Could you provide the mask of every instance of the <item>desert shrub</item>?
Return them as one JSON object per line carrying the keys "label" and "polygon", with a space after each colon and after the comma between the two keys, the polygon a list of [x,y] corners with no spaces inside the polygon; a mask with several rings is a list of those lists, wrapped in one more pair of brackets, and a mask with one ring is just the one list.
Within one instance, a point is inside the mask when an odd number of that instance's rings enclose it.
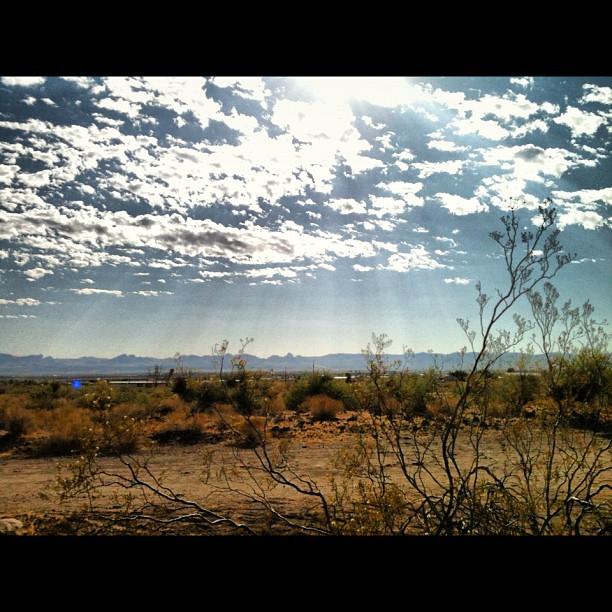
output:
{"label": "desert shrub", "polygon": [[93,387],[81,396],[79,402],[81,406],[94,411],[104,411],[109,410],[116,401],[116,390],[106,381],[97,381]]}
{"label": "desert shrub", "polygon": [[346,382],[336,380],[326,373],[313,373],[299,378],[289,390],[285,396],[285,403],[287,407],[292,410],[298,410],[307,398],[316,395],[325,395],[335,400],[341,401],[345,409],[349,410],[353,410],[357,408],[357,403],[351,388]]}
{"label": "desert shrub", "polygon": [[266,437],[265,424],[265,418],[256,416],[243,419],[239,423],[235,428],[237,436],[235,443],[237,447],[250,449],[260,447],[264,442]]}
{"label": "desert shrub", "polygon": [[428,414],[428,404],[435,389],[437,377],[435,371],[428,371],[422,375],[416,374],[403,375],[401,378],[397,376],[397,385],[394,380],[390,381],[391,390],[391,394],[400,404],[405,414],[408,416],[413,414],[418,415],[424,415]]}
{"label": "desert shrub", "polygon": [[199,441],[202,437],[202,429],[201,422],[191,414],[186,405],[168,414],[166,418],[155,427],[155,431],[151,435],[152,439],[162,444],[177,442],[189,443]]}
{"label": "desert shrub", "polygon": [[336,420],[337,418],[337,414],[342,410],[343,406],[342,402],[331,398],[325,395],[316,395],[308,397],[302,405],[309,410],[314,422],[322,422]]}
{"label": "desert shrub", "polygon": [[33,420],[31,415],[28,410],[22,407],[14,405],[0,408],[0,428],[8,432],[10,440],[15,441],[19,439],[31,429]]}
{"label": "desert shrub", "polygon": [[261,373],[243,371],[238,378],[229,385],[229,398],[236,412],[241,415],[248,416],[268,412],[270,406],[272,395],[272,386],[270,381],[264,380]]}
{"label": "desert shrub", "polygon": [[209,410],[217,403],[227,401],[228,393],[223,383],[217,380],[204,380],[199,384],[195,390],[194,396],[195,402],[194,411],[200,412]]}
{"label": "desert shrub", "polygon": [[65,396],[68,388],[57,381],[53,381],[49,383],[40,383],[30,390],[29,396],[28,407],[33,409],[44,410],[50,410],[55,408],[57,401],[60,397]]}
{"label": "desert shrub", "polygon": [[46,427],[47,435],[36,443],[33,449],[34,453],[40,456],[60,456],[80,452],[92,445],[94,438],[94,424],[88,411],[82,408],[69,407],[55,410],[49,416]]}
{"label": "desert shrub", "polygon": [[586,404],[591,404],[599,402],[603,405],[608,404],[612,395],[612,362],[609,354],[589,349],[583,349],[571,359],[559,367],[559,382],[553,390],[553,394],[558,398],[569,399]]}
{"label": "desert shrub", "polygon": [[518,415],[528,403],[533,402],[537,397],[540,391],[542,379],[540,375],[521,373],[503,376],[496,387],[496,394],[499,398],[499,402],[506,408],[509,414],[514,415]]}
{"label": "desert shrub", "polygon": [[468,373],[464,370],[456,370],[449,372],[449,375],[455,378],[456,380],[461,381],[465,381],[467,378]]}
{"label": "desert shrub", "polygon": [[170,387],[173,393],[176,393],[183,401],[191,403],[197,399],[198,392],[200,385],[190,374],[176,374],[172,379]]}

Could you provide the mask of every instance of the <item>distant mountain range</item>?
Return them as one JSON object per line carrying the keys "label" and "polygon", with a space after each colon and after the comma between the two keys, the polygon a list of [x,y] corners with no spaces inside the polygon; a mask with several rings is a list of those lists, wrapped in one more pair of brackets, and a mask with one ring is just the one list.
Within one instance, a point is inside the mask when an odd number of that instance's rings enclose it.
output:
{"label": "distant mountain range", "polygon": [[[60,376],[109,375],[143,375],[151,373],[157,365],[165,372],[177,367],[176,361],[173,357],[163,358],[143,357],[123,354],[112,358],[84,357],[76,358],[56,358],[40,355],[16,356],[0,353],[0,376],[13,376],[18,377],[56,375]],[[342,353],[319,356],[304,356],[288,353],[283,356],[273,355],[266,358],[244,354],[248,369],[281,372],[309,371],[313,369],[337,372],[362,371],[366,369],[366,358],[360,353]],[[195,372],[212,372],[219,369],[212,356],[182,355],[182,367]],[[422,371],[432,366],[435,358],[431,353],[421,352],[408,359],[407,365],[410,370]],[[437,364],[444,370],[452,370],[462,367],[459,352],[436,356]],[[519,353],[508,353],[498,362],[497,367],[504,369],[516,365]],[[465,355],[463,369],[472,366],[474,356],[471,352]],[[532,360],[532,365],[543,364],[543,356],[535,355]],[[225,371],[230,369],[231,355],[227,354],[225,361]],[[402,355],[387,355],[389,360],[402,359]]]}

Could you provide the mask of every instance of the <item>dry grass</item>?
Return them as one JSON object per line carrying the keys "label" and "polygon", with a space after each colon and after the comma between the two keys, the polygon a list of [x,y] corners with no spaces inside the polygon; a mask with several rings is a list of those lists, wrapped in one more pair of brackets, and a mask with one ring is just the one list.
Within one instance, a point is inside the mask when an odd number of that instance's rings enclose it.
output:
{"label": "dry grass", "polygon": [[3,441],[3,445],[9,445],[17,442],[33,428],[33,419],[31,413],[14,401],[9,403],[0,409],[0,430],[5,430],[7,434]]}
{"label": "dry grass", "polygon": [[47,413],[39,413],[36,420],[39,430],[41,429],[45,432],[35,440],[32,450],[36,456],[61,456],[81,452],[92,442],[94,434],[94,423],[88,410],[72,406],[64,406]]}
{"label": "dry grass", "polygon": [[304,406],[310,413],[314,422],[332,421],[337,419],[337,414],[343,410],[343,403],[339,400],[333,399],[323,394],[319,394],[307,398],[303,403]]}
{"label": "dry grass", "polygon": [[180,406],[169,414],[151,430],[150,435],[152,439],[162,444],[173,443],[192,444],[204,441],[212,442],[219,441],[222,437],[219,420],[214,414],[202,413],[191,414],[187,406]]}
{"label": "dry grass", "polygon": [[256,448],[262,445],[263,441],[267,438],[267,432],[265,428],[266,420],[264,417],[258,417],[250,417],[248,420],[242,419],[235,429],[238,434],[235,445],[241,448]]}

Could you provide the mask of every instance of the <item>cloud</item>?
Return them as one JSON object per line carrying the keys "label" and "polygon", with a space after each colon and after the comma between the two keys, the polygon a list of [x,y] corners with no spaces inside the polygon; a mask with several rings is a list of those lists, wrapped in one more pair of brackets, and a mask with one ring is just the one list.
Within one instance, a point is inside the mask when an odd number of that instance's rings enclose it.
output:
{"label": "cloud", "polygon": [[119,290],[111,290],[91,288],[72,288],[69,290],[80,295],[111,295],[117,297],[123,297],[123,292]]}
{"label": "cloud", "polygon": [[442,192],[440,193],[436,193],[434,197],[439,199],[444,207],[452,214],[461,216],[481,212],[486,212],[490,209],[486,204],[482,204],[477,198],[465,198],[461,196]]}
{"label": "cloud", "polygon": [[36,299],[30,298],[18,298],[13,300],[5,299],[0,299],[0,305],[7,305],[11,304],[23,306],[39,306],[42,302]]}
{"label": "cloud", "polygon": [[534,77],[511,77],[510,80],[511,84],[516,85],[523,88],[528,88],[533,87],[534,83]]}
{"label": "cloud", "polygon": [[331,199],[325,202],[326,205],[343,215],[348,214],[365,214],[367,211],[364,203],[351,198],[342,198],[338,199]]}
{"label": "cloud", "polygon": [[88,77],[62,77],[60,78],[75,85],[80,88],[85,89],[89,89],[95,85],[95,79]]}
{"label": "cloud", "polygon": [[424,202],[423,198],[415,194],[423,189],[423,182],[417,182],[415,183],[403,181],[393,181],[386,183],[378,183],[376,186],[380,189],[390,192],[399,197],[409,206],[422,206]]}
{"label": "cloud", "polygon": [[456,241],[453,239],[448,237],[444,237],[436,236],[435,239],[436,241],[441,242],[448,244],[454,249],[457,245]]}
{"label": "cloud", "polygon": [[560,200],[564,203],[570,202],[576,200],[582,205],[586,207],[594,207],[599,201],[608,205],[612,205],[612,187],[597,189],[587,189],[570,192],[566,191],[556,190],[551,193],[556,200]]}
{"label": "cloud", "polygon": [[570,130],[573,137],[577,137],[587,135],[593,136],[601,125],[606,122],[606,118],[597,114],[588,112],[572,106],[568,106],[565,112],[560,116],[552,120],[558,124],[567,126]]}
{"label": "cloud", "polygon": [[447,268],[449,267],[436,261],[431,256],[423,246],[414,247],[408,252],[391,254],[387,261],[387,266],[381,268],[398,272],[407,272],[416,269],[428,269]]}
{"label": "cloud", "polygon": [[98,107],[124,114],[133,119],[139,115],[141,107],[140,105],[134,104],[126,100],[107,98],[97,102]]}
{"label": "cloud", "polygon": [[461,146],[453,142],[445,140],[432,140],[427,143],[428,148],[434,149],[447,152],[459,152],[467,150],[467,146]]}
{"label": "cloud", "polygon": [[535,210],[542,204],[540,199],[526,192],[527,186],[526,181],[520,178],[516,178],[514,174],[496,175],[484,178],[475,192],[475,196],[481,199],[487,199],[491,205],[495,206],[503,210],[508,210],[512,207],[520,207]]}
{"label": "cloud", "polygon": [[454,277],[452,278],[444,278],[444,283],[448,284],[467,285],[469,284],[471,279],[467,278],[458,277]]}
{"label": "cloud", "polygon": [[168,291],[145,290],[136,291],[130,292],[131,294],[136,295],[148,297],[156,297],[160,295],[172,295],[175,293]]}
{"label": "cloud", "polygon": [[552,147],[545,148],[530,144],[511,146],[502,146],[478,149],[475,153],[480,159],[477,163],[482,166],[495,166],[504,171],[510,171],[515,178],[539,182],[543,182],[543,176],[561,177],[569,168],[579,166],[595,166],[597,162],[565,149]]}
{"label": "cloud", "polygon": [[387,215],[396,216],[402,213],[406,209],[406,205],[405,201],[396,198],[371,196],[372,207],[369,212],[377,217],[381,217]]}
{"label": "cloud", "polygon": [[20,170],[18,165],[11,164],[9,165],[0,165],[0,184],[11,185],[14,179],[18,174]]}
{"label": "cloud", "polygon": [[457,135],[466,135],[475,134],[490,140],[503,140],[509,136],[510,132],[493,120],[485,120],[477,118],[471,118],[467,119],[459,119],[452,122],[452,127]]}
{"label": "cloud", "polygon": [[38,267],[30,269],[24,271],[24,275],[31,281],[37,280],[47,275],[53,274],[53,271]]}
{"label": "cloud", "polygon": [[360,272],[367,272],[375,269],[375,267],[373,266],[364,266],[359,264],[355,264],[352,266],[355,271]]}
{"label": "cloud", "polygon": [[40,85],[46,81],[45,77],[10,77],[6,76],[0,78],[3,84],[7,86],[30,87]]}
{"label": "cloud", "polygon": [[612,105],[612,87],[602,87],[591,84],[584,84],[583,89],[585,92],[579,102],[582,103],[596,103],[604,105]]}
{"label": "cloud", "polygon": [[569,225],[579,225],[588,230],[595,230],[603,225],[605,221],[601,215],[593,211],[586,211],[575,209],[564,212],[559,215],[557,223],[560,229],[563,229]]}
{"label": "cloud", "polygon": [[453,174],[458,174],[467,162],[464,160],[448,160],[450,161],[436,162],[423,162],[413,163],[412,167],[419,170],[419,178],[427,178],[434,174],[442,173]]}

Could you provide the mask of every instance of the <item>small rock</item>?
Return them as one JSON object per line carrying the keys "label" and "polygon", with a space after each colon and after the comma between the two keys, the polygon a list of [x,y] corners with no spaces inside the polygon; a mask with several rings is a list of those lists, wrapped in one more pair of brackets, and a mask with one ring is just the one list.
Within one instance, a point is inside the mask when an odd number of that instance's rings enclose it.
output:
{"label": "small rock", "polygon": [[21,520],[13,518],[5,518],[0,520],[0,535],[19,535],[24,526]]}

